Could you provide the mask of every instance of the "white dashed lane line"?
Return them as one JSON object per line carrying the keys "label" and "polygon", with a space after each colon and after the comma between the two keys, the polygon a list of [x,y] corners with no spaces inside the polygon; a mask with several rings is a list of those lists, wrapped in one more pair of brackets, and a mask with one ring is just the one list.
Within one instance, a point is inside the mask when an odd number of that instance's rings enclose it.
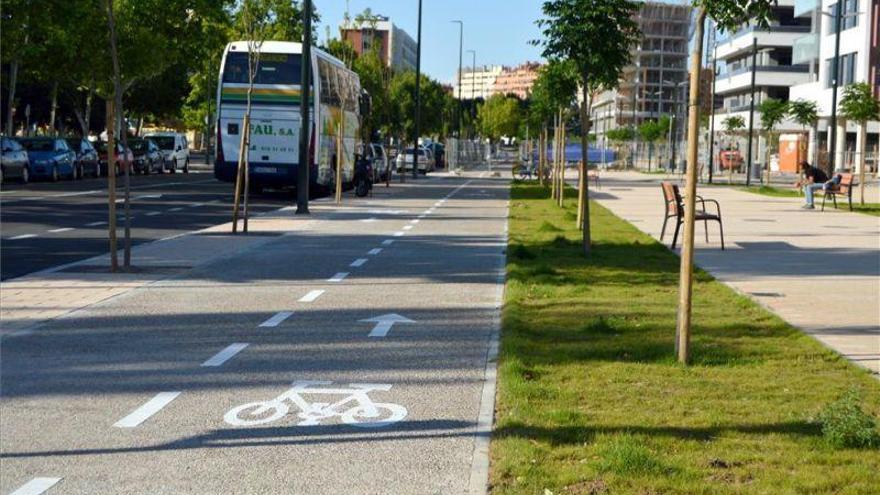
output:
{"label": "white dashed lane line", "polygon": [[50,233],[61,233],[70,231],[74,230],[74,228],[70,228],[69,227],[65,228],[60,228],[54,229],[47,231]]}
{"label": "white dashed lane line", "polygon": [[410,230],[414,227],[411,225],[407,225],[403,227],[403,230]]}
{"label": "white dashed lane line", "polygon": [[153,212],[148,212],[144,215],[147,216],[149,216],[148,217],[161,215],[161,212],[155,211],[151,211]]}
{"label": "white dashed lane line", "polygon": [[313,302],[319,298],[326,290],[312,290],[300,299],[299,302]]}
{"label": "white dashed lane line", "polygon": [[244,343],[235,343],[228,346],[209,359],[202,363],[201,367],[218,367],[246,348],[250,344]]}
{"label": "white dashed lane line", "polygon": [[377,221],[377,218],[373,217],[369,217],[371,218],[362,219],[359,221],[366,223],[371,223]]}
{"label": "white dashed lane line", "polygon": [[382,250],[382,248],[372,248],[368,253],[368,255],[374,256],[379,254]]}
{"label": "white dashed lane line", "polygon": [[97,222],[94,222],[87,224],[86,223],[86,227],[95,227],[100,226],[107,225],[107,222],[105,221],[101,221]]}
{"label": "white dashed lane line", "polygon": [[172,208],[168,210],[166,211],[168,212],[178,212],[183,210],[183,208],[181,207],[174,207],[176,208]]}
{"label": "white dashed lane line", "polygon": [[364,258],[359,258],[351,263],[350,266],[353,267],[359,267],[367,263],[368,259]]}
{"label": "white dashed lane line", "polygon": [[20,235],[12,237],[8,239],[9,241],[22,240],[37,237],[36,234],[22,234],[24,235]]}
{"label": "white dashed lane line", "polygon": [[405,232],[401,231],[398,231],[393,234],[394,237],[401,237],[405,235]]}
{"label": "white dashed lane line", "polygon": [[340,272],[338,273],[337,273],[332,277],[327,280],[329,282],[336,283],[341,282],[350,274],[347,272]]}
{"label": "white dashed lane line", "polygon": [[410,221],[411,224],[418,224],[420,222],[420,218],[417,218]]}
{"label": "white dashed lane line", "polygon": [[259,327],[276,327],[288,318],[293,315],[293,312],[287,311],[279,312],[270,318],[259,325]]}
{"label": "white dashed lane line", "polygon": [[31,480],[14,491],[9,495],[40,495],[44,493],[54,485],[61,481],[62,478],[40,477]]}
{"label": "white dashed lane line", "polygon": [[382,245],[388,246],[392,244],[393,244],[394,240],[392,239],[385,239],[387,240],[383,240]]}
{"label": "white dashed lane line", "polygon": [[172,401],[179,396],[181,392],[160,392],[149,401],[113,425],[114,427],[123,428],[133,428],[138,426],[150,417],[155,414],[166,406]]}

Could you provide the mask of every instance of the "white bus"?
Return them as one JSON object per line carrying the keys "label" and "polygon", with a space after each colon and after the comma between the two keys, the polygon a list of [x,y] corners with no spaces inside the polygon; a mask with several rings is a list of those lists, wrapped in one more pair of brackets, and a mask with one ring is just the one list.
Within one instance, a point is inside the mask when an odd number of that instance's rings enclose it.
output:
{"label": "white bus", "polygon": [[[252,97],[251,126],[249,157],[250,183],[256,192],[265,187],[280,188],[297,186],[297,168],[299,164],[302,47],[300,43],[267,41],[262,44]],[[347,188],[354,176],[354,156],[360,125],[360,82],[356,73],[350,70],[339,60],[324,51],[312,48],[312,126],[309,160],[311,186],[320,189],[335,186],[337,141],[340,120],[344,114],[342,179]],[[228,182],[235,182],[248,87],[248,41],[238,41],[227,44],[222,60],[217,93],[217,140],[214,171],[217,179]]]}

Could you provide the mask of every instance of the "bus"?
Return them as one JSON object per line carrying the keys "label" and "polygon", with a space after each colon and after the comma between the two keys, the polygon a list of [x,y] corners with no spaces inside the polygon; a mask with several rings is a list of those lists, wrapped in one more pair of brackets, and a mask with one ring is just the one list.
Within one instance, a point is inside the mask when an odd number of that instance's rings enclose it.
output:
{"label": "bus", "polygon": [[[296,188],[301,125],[301,88],[302,44],[291,42],[265,41],[258,49],[260,53],[251,99],[249,165],[251,189],[258,192],[265,188]],[[347,189],[354,177],[354,155],[360,128],[360,105],[361,89],[359,77],[339,60],[323,50],[312,48],[312,66],[311,136],[309,153],[310,187],[326,191],[335,186],[337,152],[342,155],[342,181]],[[222,57],[217,93],[216,138],[214,176],[221,181],[234,182],[236,178],[243,120],[246,110],[248,86],[248,41],[236,41],[228,44]],[[337,150],[340,122],[344,123],[342,130],[342,150]]]}

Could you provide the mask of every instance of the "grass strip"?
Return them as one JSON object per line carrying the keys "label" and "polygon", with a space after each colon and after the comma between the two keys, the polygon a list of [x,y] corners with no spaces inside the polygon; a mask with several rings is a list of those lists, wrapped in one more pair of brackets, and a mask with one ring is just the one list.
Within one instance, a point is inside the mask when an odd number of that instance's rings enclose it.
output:
{"label": "grass strip", "polygon": [[835,448],[823,437],[818,418],[823,407],[855,388],[864,399],[863,408],[876,417],[880,409],[880,382],[761,307],[699,270],[695,276],[692,366],[677,365],[673,355],[679,260],[672,252],[595,202],[590,202],[594,250],[589,259],[582,257],[573,199],[558,209],[541,186],[515,182],[512,189],[508,273],[503,320],[495,430],[491,448],[493,494],[580,494],[619,493],[710,494],[821,493],[874,494],[880,486],[880,450]]}

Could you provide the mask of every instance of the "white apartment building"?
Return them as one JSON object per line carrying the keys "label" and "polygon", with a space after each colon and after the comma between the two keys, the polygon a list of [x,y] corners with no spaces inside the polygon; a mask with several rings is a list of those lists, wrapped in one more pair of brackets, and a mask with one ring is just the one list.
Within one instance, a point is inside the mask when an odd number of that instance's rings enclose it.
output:
{"label": "white apartment building", "polygon": [[[716,143],[739,148],[745,158],[748,153],[746,139],[734,139],[722,136],[725,120],[732,116],[743,117],[747,131],[752,123],[750,110],[753,70],[755,83],[754,94],[755,109],[753,127],[756,132],[752,152],[753,162],[763,161],[765,144],[760,136],[760,113],[757,109],[761,102],[770,98],[785,101],[791,100],[791,87],[811,82],[810,65],[802,61],[793,59],[793,48],[796,41],[811,32],[811,21],[809,17],[795,16],[795,0],[780,0],[773,10],[773,20],[767,28],[750,25],[731,33],[719,33],[712,55],[717,59],[718,73],[714,85],[716,100],[723,102],[720,108],[716,106],[714,127],[716,131]],[[801,131],[801,126],[787,119],[775,128],[780,132]]]}
{"label": "white apartment building", "polygon": [[487,99],[493,94],[496,81],[503,72],[505,67],[498,65],[493,66],[484,66],[475,68],[463,68],[460,75],[461,85],[461,92],[459,93],[458,82],[459,78],[457,72],[453,88],[453,96],[458,99],[460,95],[461,100],[482,99]]}
{"label": "white apartment building", "polygon": [[[820,118],[817,135],[810,129],[808,161],[821,164],[826,162],[831,141],[832,78],[835,49],[835,18],[838,0],[799,0],[795,3],[794,16],[812,19],[812,32],[797,38],[794,45],[794,62],[809,65],[808,80],[795,85],[790,89],[790,98],[814,101],[818,105]],[[838,88],[838,104],[845,85],[857,82],[868,82],[874,85],[877,94],[879,60],[877,56],[880,16],[880,0],[844,0],[841,22]],[[836,151],[837,155],[835,161],[837,168],[853,169],[857,162],[856,150],[862,149],[857,124],[838,119]],[[880,123],[874,122],[868,124],[867,145],[869,157],[873,156],[880,139]]]}

